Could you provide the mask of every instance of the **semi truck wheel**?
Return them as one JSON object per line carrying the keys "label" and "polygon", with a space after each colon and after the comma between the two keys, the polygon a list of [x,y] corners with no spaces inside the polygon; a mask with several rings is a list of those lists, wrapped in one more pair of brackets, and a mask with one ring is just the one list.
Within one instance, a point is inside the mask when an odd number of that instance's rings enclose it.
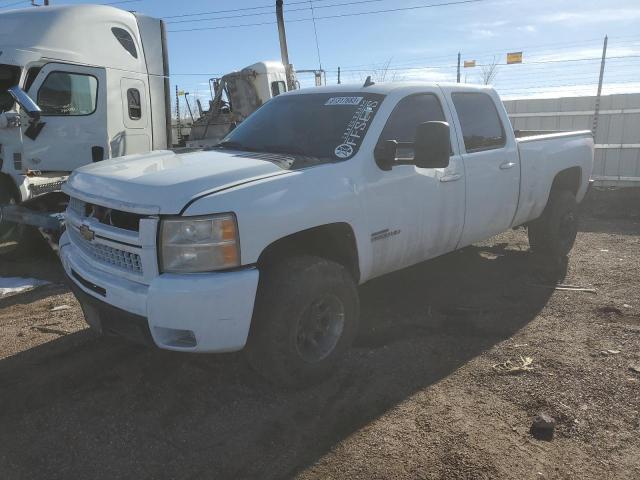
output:
{"label": "semi truck wheel", "polygon": [[566,189],[551,193],[547,206],[541,217],[529,224],[528,229],[528,236],[531,250],[537,253],[563,257],[569,253],[574,245],[578,229],[578,205],[574,194]]}
{"label": "semi truck wheel", "polygon": [[248,358],[253,368],[271,381],[285,387],[302,387],[321,381],[336,369],[341,358],[351,345],[357,332],[359,313],[359,299],[356,285],[350,274],[342,265],[322,258],[310,256],[299,256],[284,260],[262,271],[247,350]]}
{"label": "semi truck wheel", "polygon": [[[37,245],[40,236],[38,231],[33,227],[0,220],[0,257],[20,257],[25,255],[31,251]],[[12,205],[16,203],[16,199],[8,188],[0,183],[0,205]]]}

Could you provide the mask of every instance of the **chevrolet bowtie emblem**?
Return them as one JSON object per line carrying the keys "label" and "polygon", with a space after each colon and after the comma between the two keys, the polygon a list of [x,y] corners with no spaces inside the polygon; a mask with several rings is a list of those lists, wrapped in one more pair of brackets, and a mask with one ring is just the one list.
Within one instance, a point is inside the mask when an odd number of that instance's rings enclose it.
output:
{"label": "chevrolet bowtie emblem", "polygon": [[84,224],[79,227],[79,232],[85,240],[90,241],[94,240],[95,236],[95,232],[94,231],[90,229],[90,227]]}

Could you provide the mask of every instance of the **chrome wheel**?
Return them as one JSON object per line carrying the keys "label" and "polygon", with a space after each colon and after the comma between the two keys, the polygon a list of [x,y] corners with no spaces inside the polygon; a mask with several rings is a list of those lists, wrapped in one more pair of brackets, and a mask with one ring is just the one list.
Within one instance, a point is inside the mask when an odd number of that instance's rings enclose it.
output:
{"label": "chrome wheel", "polygon": [[321,361],[331,354],[343,333],[345,321],[345,308],[340,298],[332,294],[326,294],[314,301],[304,312],[297,325],[295,342],[297,351],[301,358],[307,362],[314,363]]}

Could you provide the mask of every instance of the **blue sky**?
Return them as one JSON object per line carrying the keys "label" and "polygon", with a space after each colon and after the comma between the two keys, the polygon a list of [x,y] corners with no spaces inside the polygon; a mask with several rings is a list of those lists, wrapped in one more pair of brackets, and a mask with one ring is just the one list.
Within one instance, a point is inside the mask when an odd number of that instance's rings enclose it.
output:
{"label": "blue sky", "polygon": [[[461,51],[463,60],[476,60],[478,64],[495,62],[503,64],[508,51],[523,51],[524,64],[518,65],[498,65],[494,85],[503,96],[546,96],[595,93],[603,38],[606,33],[610,36],[605,93],[640,90],[640,0],[478,0],[470,3],[357,15],[366,12],[417,7],[461,0],[313,0],[321,60],[329,83],[335,83],[337,67],[341,65],[343,81],[361,81],[369,74],[388,80],[422,79],[440,81],[455,81],[457,51]],[[280,55],[274,10],[275,0],[192,0],[185,2],[162,0],[139,0],[117,4],[120,8],[136,10],[152,16],[164,17],[168,25],[172,83],[207,98],[207,78],[241,68],[260,60],[279,59]],[[299,69],[316,68],[319,64],[312,21],[311,2],[285,0],[285,14],[291,62]],[[463,81],[480,82],[482,68],[463,69]],[[52,4],[92,3],[82,0],[51,0]],[[302,85],[311,85],[312,77],[301,77]],[[0,8],[16,1],[0,0]],[[226,11],[207,15],[203,12]],[[238,26],[258,23],[265,25]]]}

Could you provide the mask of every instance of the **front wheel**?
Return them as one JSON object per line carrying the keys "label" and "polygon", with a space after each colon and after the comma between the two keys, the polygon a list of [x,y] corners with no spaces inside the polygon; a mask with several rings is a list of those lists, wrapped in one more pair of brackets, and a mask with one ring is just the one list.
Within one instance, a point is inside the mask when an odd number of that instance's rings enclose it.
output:
{"label": "front wheel", "polygon": [[[0,257],[9,256],[16,258],[24,256],[31,250],[38,239],[39,234],[36,228],[25,225],[0,220]],[[1,181],[0,183],[0,205],[15,205],[17,200]]]}
{"label": "front wheel", "polygon": [[252,327],[247,347],[248,358],[254,369],[273,382],[288,387],[305,386],[320,381],[332,373],[351,344],[357,332],[359,312],[359,299],[356,285],[348,271],[341,265],[322,258],[310,256],[299,256],[283,260],[263,270],[261,276]]}
{"label": "front wheel", "polygon": [[566,256],[571,250],[575,242],[578,230],[578,205],[574,194],[566,189],[551,193],[548,203],[541,217],[529,224],[528,229],[528,235],[530,247],[534,252],[561,257]]}

